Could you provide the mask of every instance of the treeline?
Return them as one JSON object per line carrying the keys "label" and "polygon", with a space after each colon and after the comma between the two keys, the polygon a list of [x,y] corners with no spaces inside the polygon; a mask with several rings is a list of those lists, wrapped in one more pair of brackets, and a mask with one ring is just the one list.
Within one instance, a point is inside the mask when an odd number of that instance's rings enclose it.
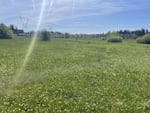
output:
{"label": "treeline", "polygon": [[[126,30],[112,31],[112,32],[110,31],[106,33],[89,34],[78,34],[64,33],[56,31],[48,31],[46,29],[46,32],[48,32],[49,35],[47,36],[50,36],[52,38],[77,38],[75,39],[82,38],[103,38],[107,37],[107,35],[111,33],[115,33],[121,36],[122,37],[124,38],[122,39],[137,39],[137,38],[145,35],[146,34],[150,34],[149,30],[147,29],[141,29],[139,30]],[[7,35],[5,35],[9,33],[9,39],[11,38],[12,34],[16,35],[17,36],[27,36],[31,37],[33,36],[35,32],[33,31],[28,32],[24,32],[24,30],[22,29],[17,28],[17,26],[13,25],[7,26],[4,24],[0,24],[0,38],[6,38]],[[37,33],[39,34],[42,32],[40,31]]]}
{"label": "treeline", "polygon": [[77,34],[66,33],[68,32],[64,33],[60,32],[55,31],[57,32],[53,31],[50,31],[50,33],[51,37],[56,38],[100,38],[105,36],[105,34],[83,34],[81,33],[79,34],[75,33]]}
{"label": "treeline", "polygon": [[115,32],[117,33],[122,37],[125,39],[138,39],[136,38],[146,35],[144,34],[149,34],[149,30],[147,29],[143,29],[139,30],[132,30],[134,31],[126,30],[122,30]]}
{"label": "treeline", "polygon": [[13,34],[25,33],[24,32],[24,30],[22,29],[18,29],[16,25],[15,27],[13,24],[8,27],[12,30]]}
{"label": "treeline", "polygon": [[75,38],[103,38],[107,37],[107,35],[111,33],[115,33],[121,36],[122,37],[124,38],[122,39],[138,39],[136,38],[141,37],[145,35],[146,34],[150,34],[149,30],[147,29],[141,29],[139,30],[126,30],[112,31],[112,32],[110,31],[106,33],[92,34],[71,34],[67,33],[55,32],[50,31],[51,36],[55,38],[72,38],[70,37]]}

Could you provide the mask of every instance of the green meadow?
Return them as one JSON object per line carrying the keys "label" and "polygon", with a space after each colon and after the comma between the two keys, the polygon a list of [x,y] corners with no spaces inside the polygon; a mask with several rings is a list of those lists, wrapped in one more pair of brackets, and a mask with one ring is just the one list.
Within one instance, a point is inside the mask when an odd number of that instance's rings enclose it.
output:
{"label": "green meadow", "polygon": [[11,40],[0,40],[0,112],[3,113],[150,113],[150,45],[146,44],[139,44],[134,40],[125,40],[121,43],[113,43],[98,39],[90,38],[86,39],[82,38],[77,40],[73,39],[67,39],[55,38],[47,42],[37,41],[24,71],[20,76],[16,75],[22,64],[31,40],[30,38],[15,38]]}

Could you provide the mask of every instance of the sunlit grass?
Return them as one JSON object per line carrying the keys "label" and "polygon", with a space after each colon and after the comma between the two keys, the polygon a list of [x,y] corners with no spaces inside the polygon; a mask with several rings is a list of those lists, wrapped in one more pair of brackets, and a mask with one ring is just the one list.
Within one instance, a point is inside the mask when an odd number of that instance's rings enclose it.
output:
{"label": "sunlit grass", "polygon": [[102,41],[98,39],[80,39],[77,41],[73,39],[52,39],[51,42],[45,42],[37,41],[35,48],[23,74],[22,74],[18,80],[18,85],[15,87],[10,87],[12,84],[11,80],[16,76],[14,75],[21,65],[21,63],[26,53],[26,49],[28,46],[31,40],[26,38],[26,39],[0,40],[0,85],[1,89],[0,96],[1,94],[0,103],[0,112],[37,112],[62,113],[100,113],[125,113],[129,112],[142,113],[149,113],[150,111],[150,63],[150,45],[138,44],[133,40],[126,40],[121,43],[113,44],[115,43],[109,43],[106,41]]}

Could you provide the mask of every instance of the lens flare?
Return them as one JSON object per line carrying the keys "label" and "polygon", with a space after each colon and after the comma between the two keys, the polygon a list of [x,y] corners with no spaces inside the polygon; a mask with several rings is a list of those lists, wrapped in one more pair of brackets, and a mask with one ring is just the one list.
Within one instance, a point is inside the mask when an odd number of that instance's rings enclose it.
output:
{"label": "lens flare", "polygon": [[20,68],[16,74],[16,76],[15,76],[12,84],[13,86],[17,86],[18,85],[18,81],[24,71],[26,66],[28,62],[34,47],[37,37],[39,29],[40,29],[40,25],[41,25],[44,14],[46,4],[46,0],[43,0],[41,8],[40,15],[38,21],[37,26],[35,30],[35,33],[34,34],[31,42],[28,49],[23,62]]}

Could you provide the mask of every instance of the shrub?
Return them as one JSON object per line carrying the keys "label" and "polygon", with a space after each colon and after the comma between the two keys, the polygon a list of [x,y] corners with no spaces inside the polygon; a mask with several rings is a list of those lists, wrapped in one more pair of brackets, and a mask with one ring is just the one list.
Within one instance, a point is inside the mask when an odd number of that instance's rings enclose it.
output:
{"label": "shrub", "polygon": [[136,39],[137,43],[150,44],[150,34],[147,34],[142,37],[137,38],[137,41]]}
{"label": "shrub", "polygon": [[116,42],[117,43],[122,42],[122,38],[120,37],[114,37],[109,39],[106,41],[111,42]]}
{"label": "shrub", "polygon": [[122,42],[123,38],[116,33],[109,33],[106,37],[108,42],[112,42],[117,43]]}
{"label": "shrub", "polygon": [[42,41],[49,41],[50,39],[50,33],[48,31],[44,30],[42,32],[41,30],[40,36]]}
{"label": "shrub", "polygon": [[12,32],[6,25],[2,24],[0,24],[0,39],[12,39],[13,35],[12,37]]}

